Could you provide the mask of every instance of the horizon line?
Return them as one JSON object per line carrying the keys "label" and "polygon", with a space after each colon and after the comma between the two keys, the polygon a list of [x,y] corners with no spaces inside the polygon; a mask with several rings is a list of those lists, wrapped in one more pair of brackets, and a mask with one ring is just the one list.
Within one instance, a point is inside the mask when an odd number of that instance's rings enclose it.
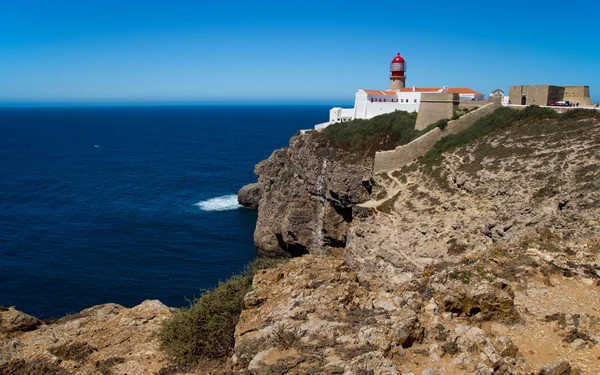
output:
{"label": "horizon line", "polygon": [[222,106],[229,105],[332,105],[332,103],[341,103],[352,104],[349,100],[324,99],[288,100],[259,99],[253,100],[243,100],[200,100],[196,101],[184,100],[138,100],[108,101],[4,101],[0,101],[0,108],[15,108],[38,107],[101,107],[124,106],[199,106],[218,105]]}

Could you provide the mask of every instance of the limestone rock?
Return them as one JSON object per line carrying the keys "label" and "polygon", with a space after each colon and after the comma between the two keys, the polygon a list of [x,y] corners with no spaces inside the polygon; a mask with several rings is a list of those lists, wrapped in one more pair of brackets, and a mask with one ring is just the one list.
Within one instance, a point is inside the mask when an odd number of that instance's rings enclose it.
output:
{"label": "limestone rock", "polygon": [[11,340],[0,344],[0,354],[0,364],[4,361],[44,361],[74,374],[89,375],[98,373],[99,369],[104,369],[105,373],[137,375],[150,375],[158,370],[168,361],[159,349],[156,333],[162,322],[172,316],[172,311],[158,300],[148,300],[130,309],[114,304],[99,305],[83,310],[79,313],[67,316],[55,322],[42,324],[32,331],[14,333]]}
{"label": "limestone rock", "polygon": [[571,368],[570,364],[566,361],[557,361],[546,364],[542,367],[537,375],[571,375]]}
{"label": "limestone rock", "polygon": [[254,188],[260,191],[260,197],[257,222],[254,237],[254,242],[259,253],[266,255],[275,255],[296,256],[308,253],[321,254],[337,253],[345,247],[347,232],[352,219],[352,206],[368,199],[372,167],[372,157],[360,158],[349,156],[343,151],[334,149],[324,141],[319,141],[309,134],[298,134],[291,139],[288,147],[274,151],[268,159],[260,162],[255,169],[255,173],[258,177],[258,187]]}
{"label": "limestone rock", "polygon": [[9,333],[21,331],[29,331],[33,330],[42,323],[36,318],[17,310],[13,307],[8,308],[3,308],[0,312],[0,334],[5,333]]}
{"label": "limestone rock", "polygon": [[495,320],[512,322],[518,318],[518,314],[514,307],[514,294],[506,280],[496,279],[492,282],[480,278],[477,273],[468,269],[456,268],[443,271],[431,277],[429,284],[435,300],[444,310],[469,316],[475,316],[480,320]]}
{"label": "limestone rock", "polygon": [[253,209],[257,209],[260,200],[261,194],[260,187],[258,183],[252,183],[244,186],[239,190],[238,195],[238,201],[242,206]]}

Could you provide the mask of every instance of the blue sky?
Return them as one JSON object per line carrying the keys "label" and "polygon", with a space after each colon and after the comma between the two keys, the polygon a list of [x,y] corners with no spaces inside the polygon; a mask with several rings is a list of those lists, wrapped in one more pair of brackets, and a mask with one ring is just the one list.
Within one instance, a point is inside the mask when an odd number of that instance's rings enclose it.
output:
{"label": "blue sky", "polygon": [[509,85],[526,84],[589,85],[593,101],[600,101],[600,53],[597,24],[600,7],[598,0],[582,0],[572,4],[551,0],[455,2],[417,1],[370,2],[362,1],[230,1],[44,0],[0,0],[0,102],[229,101],[295,101],[352,102],[356,88],[383,89],[388,87],[389,63],[399,49],[407,62],[407,85],[469,87],[487,94],[497,87],[507,91]]}

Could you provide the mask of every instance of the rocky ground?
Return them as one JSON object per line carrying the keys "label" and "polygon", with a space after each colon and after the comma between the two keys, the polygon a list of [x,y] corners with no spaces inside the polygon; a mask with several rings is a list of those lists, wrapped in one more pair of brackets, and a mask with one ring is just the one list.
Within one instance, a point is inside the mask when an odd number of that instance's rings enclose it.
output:
{"label": "rocky ground", "polygon": [[145,302],[130,309],[114,304],[99,305],[55,321],[42,322],[13,308],[0,310],[0,374],[29,374],[33,375],[52,374],[79,374],[83,375],[100,374],[130,374],[149,375],[159,371],[168,362],[159,348],[155,333],[162,322],[172,316],[171,310],[157,300]]}

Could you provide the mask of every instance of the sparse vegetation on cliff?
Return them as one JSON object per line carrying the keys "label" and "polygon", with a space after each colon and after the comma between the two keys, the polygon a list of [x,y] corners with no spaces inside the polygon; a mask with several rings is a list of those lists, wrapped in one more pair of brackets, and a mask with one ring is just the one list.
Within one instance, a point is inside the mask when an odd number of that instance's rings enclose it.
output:
{"label": "sparse vegetation on cliff", "polygon": [[443,153],[457,148],[483,136],[514,126],[524,125],[541,120],[556,119],[560,121],[565,127],[569,121],[578,120],[588,118],[599,118],[600,114],[596,111],[592,111],[583,109],[575,109],[559,114],[554,110],[537,106],[530,106],[522,110],[517,110],[505,107],[499,108],[491,114],[476,121],[473,125],[461,132],[446,137],[437,142],[431,150],[420,159],[420,163],[427,166],[438,165],[442,159]]}
{"label": "sparse vegetation on cliff", "polygon": [[332,124],[319,133],[314,134],[317,137],[321,137],[328,140],[334,146],[353,153],[359,153],[363,155],[373,155],[377,151],[393,149],[398,146],[409,142],[423,133],[415,129],[417,114],[403,111],[397,111],[390,113],[374,117],[368,120],[360,119],[356,119],[348,122]]}
{"label": "sparse vegetation on cliff", "polygon": [[179,310],[172,319],[166,321],[159,332],[159,337],[162,349],[170,355],[174,357],[176,362],[181,363],[193,364],[204,358],[219,358],[229,355],[234,346],[234,332],[241,312],[244,307],[244,296],[251,290],[253,277],[259,270],[273,267],[283,262],[283,259],[257,258],[247,268],[242,274],[233,276],[225,282],[221,282],[215,289],[206,291],[200,298],[196,299],[190,307]]}

